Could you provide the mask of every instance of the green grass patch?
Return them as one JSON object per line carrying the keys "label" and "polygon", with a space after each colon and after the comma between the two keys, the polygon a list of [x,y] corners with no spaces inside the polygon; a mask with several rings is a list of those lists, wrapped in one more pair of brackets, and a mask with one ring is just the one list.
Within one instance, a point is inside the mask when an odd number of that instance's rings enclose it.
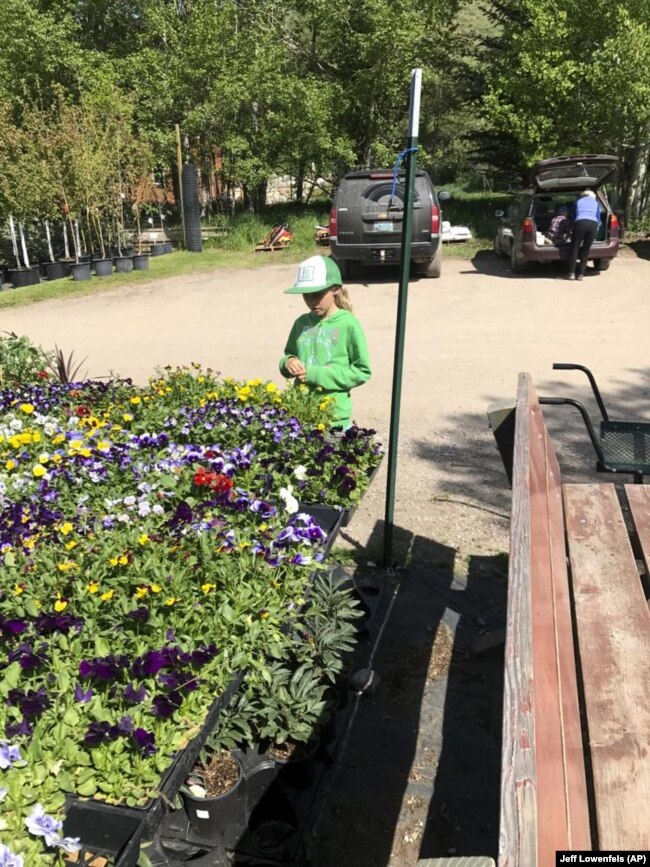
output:
{"label": "green grass patch", "polygon": [[[315,205],[280,205],[267,208],[262,215],[243,213],[227,218],[222,216],[209,222],[224,232],[205,241],[203,253],[179,251],[167,255],[151,257],[149,270],[100,278],[94,276],[88,281],[75,282],[71,277],[22,288],[6,288],[0,292],[0,309],[22,306],[50,299],[97,294],[140,283],[226,268],[259,268],[271,263],[295,263],[316,253],[329,254],[328,248],[316,245],[314,239],[315,225],[327,225],[329,218],[329,202]],[[453,224],[469,225],[474,237],[473,241],[443,244],[443,257],[469,259],[479,251],[491,247],[496,225],[494,210],[505,205],[510,197],[505,194],[472,193],[454,185],[440,185],[452,194],[452,199],[444,204],[443,216]],[[294,237],[288,249],[272,252],[255,252],[255,246],[266,238],[273,227],[286,222]]]}

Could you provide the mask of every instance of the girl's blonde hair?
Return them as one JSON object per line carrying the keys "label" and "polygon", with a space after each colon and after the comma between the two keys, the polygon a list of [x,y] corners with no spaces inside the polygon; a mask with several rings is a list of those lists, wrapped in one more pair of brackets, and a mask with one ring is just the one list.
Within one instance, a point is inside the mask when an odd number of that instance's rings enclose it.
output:
{"label": "girl's blonde hair", "polygon": [[353,312],[353,309],[350,297],[348,291],[344,286],[340,286],[334,296],[335,303],[338,308]]}

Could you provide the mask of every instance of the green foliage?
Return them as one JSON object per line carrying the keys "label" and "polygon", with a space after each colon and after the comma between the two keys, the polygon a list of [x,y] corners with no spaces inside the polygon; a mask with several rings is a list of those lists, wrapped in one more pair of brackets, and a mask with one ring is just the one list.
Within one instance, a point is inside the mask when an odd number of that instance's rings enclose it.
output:
{"label": "green foliage", "polygon": [[13,332],[4,332],[0,339],[0,382],[8,384],[18,384],[36,380],[39,373],[43,373],[49,365],[50,358],[41,348],[36,346],[25,336],[20,336]]}

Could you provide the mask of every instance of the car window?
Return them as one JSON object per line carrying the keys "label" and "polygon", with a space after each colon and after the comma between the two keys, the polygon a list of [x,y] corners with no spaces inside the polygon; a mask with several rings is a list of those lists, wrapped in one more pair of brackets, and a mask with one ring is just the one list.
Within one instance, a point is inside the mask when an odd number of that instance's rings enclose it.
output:
{"label": "car window", "polygon": [[[392,188],[392,179],[373,181],[367,178],[345,179],[341,184],[337,195],[336,202],[336,207],[359,207],[370,210],[377,207],[384,208],[389,204]],[[426,195],[427,187],[426,178],[417,176],[414,198],[414,204],[420,203],[422,194]],[[398,206],[403,203],[405,192],[404,182],[397,182],[394,197],[394,204]]]}

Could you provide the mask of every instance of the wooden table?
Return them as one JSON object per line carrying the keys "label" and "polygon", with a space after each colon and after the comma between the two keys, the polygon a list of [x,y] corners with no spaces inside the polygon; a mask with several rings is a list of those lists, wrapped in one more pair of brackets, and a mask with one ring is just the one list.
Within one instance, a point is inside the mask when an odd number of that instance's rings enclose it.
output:
{"label": "wooden table", "polygon": [[600,849],[650,849],[650,615],[647,602],[650,553],[650,485],[625,485],[622,510],[614,484],[563,484],[563,491],[567,543],[573,592],[577,648],[587,730],[586,735],[596,821],[597,845]]}

